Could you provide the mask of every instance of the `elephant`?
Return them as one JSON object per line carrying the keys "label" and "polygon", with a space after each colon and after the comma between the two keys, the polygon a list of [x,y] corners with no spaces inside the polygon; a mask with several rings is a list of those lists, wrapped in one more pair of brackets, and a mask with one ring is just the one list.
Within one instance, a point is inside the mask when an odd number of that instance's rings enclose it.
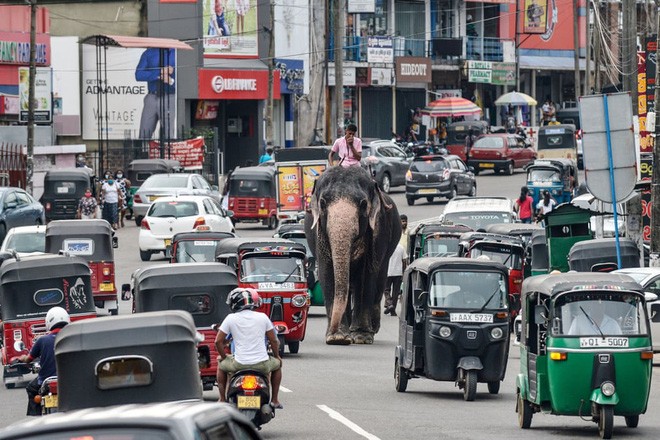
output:
{"label": "elephant", "polygon": [[401,235],[401,224],[397,207],[391,198],[383,193],[367,171],[359,167],[345,167],[337,166],[326,170],[315,183],[308,211],[304,221],[308,244],[316,260],[319,281],[323,291],[328,320],[326,343],[332,345],[371,344],[380,327],[381,302],[387,278],[388,262],[398,243]]}

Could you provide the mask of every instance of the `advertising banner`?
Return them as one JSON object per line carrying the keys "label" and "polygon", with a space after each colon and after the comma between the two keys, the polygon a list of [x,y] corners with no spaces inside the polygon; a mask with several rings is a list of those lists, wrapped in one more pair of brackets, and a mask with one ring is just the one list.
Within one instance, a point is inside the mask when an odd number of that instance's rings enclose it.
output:
{"label": "advertising banner", "polygon": [[218,111],[219,107],[219,101],[215,100],[199,100],[197,106],[195,116],[195,120],[212,120],[217,118]]}
{"label": "advertising banner", "polygon": [[235,0],[231,1],[221,0],[203,0],[203,21],[202,28],[204,32],[204,55],[212,57],[243,58],[258,58],[258,41],[257,0]]}
{"label": "advertising banner", "polygon": [[[646,113],[654,112],[655,104],[654,98],[655,88],[655,78],[657,65],[656,54],[656,50],[657,46],[656,37],[651,37],[646,40],[645,45],[645,56],[646,90],[645,95],[646,99]],[[648,139],[640,139],[640,150],[643,152],[653,152],[654,138],[650,134]],[[638,86],[638,90],[641,90],[641,86]],[[639,92],[641,97],[643,92]]]}
{"label": "advertising banner", "polygon": [[[202,136],[192,139],[168,143],[164,144],[164,155],[166,159],[178,160],[181,164],[183,168],[187,170],[202,169],[204,157],[204,140]],[[155,159],[160,158],[160,142],[152,140],[149,144],[149,159]]]}
{"label": "advertising banner", "polygon": [[647,115],[647,95],[646,58],[646,53],[642,51],[637,52],[638,80],[638,120],[639,124],[640,148],[640,153],[651,153],[653,146],[653,139],[650,132],[646,131]]}
{"label": "advertising banner", "polygon": [[311,200],[312,192],[314,185],[314,183],[325,170],[327,165],[321,164],[319,165],[307,165],[303,166],[303,186],[304,204],[303,209],[307,209],[307,207]]}
{"label": "advertising banner", "polygon": [[295,166],[283,166],[278,168],[278,193],[279,211],[293,211],[298,212],[303,210],[303,203],[301,190],[302,186],[301,167]]}
{"label": "advertising banner", "polygon": [[[651,191],[643,191],[641,195],[643,232],[642,237],[644,241],[650,241],[651,237],[651,224],[652,202]],[[641,156],[640,173],[642,181],[650,181],[652,178],[652,170],[653,158],[652,154],[642,154]]]}
{"label": "advertising banner", "polygon": [[393,69],[389,68],[371,68],[371,86],[394,86],[394,78]]}
{"label": "advertising banner", "polygon": [[548,0],[524,0],[523,31],[524,33],[537,34],[542,34],[546,32]]}
{"label": "advertising banner", "polygon": [[516,80],[515,75],[516,71],[516,67],[515,63],[493,62],[492,65],[492,79],[491,83],[498,85],[515,85]]}
{"label": "advertising banner", "polygon": [[[355,86],[357,78],[356,73],[356,67],[344,67],[343,72],[343,86]],[[327,71],[328,79],[328,86],[335,86],[335,76],[334,63],[331,63]]]}
{"label": "advertising banner", "polygon": [[[51,69],[48,67],[37,67],[36,71],[35,86],[35,90],[34,121],[38,123],[48,123],[52,121],[52,92]],[[29,92],[29,67],[18,67],[19,81],[19,95],[20,105],[19,122],[28,122]]]}
{"label": "advertising banner", "polygon": [[[207,69],[198,69],[198,96],[200,99],[223,100],[233,99],[240,100],[259,100],[268,98],[268,70],[229,70]],[[274,70],[273,75],[274,79],[273,88],[273,99],[281,99],[279,70]]]}
{"label": "advertising banner", "polygon": [[291,59],[275,59],[275,69],[279,70],[280,78],[280,94],[297,94],[299,95],[304,93],[304,81],[305,77],[304,62],[303,60]]}
{"label": "advertising banner", "polygon": [[393,41],[391,37],[375,36],[368,37],[367,58],[368,63],[394,63],[394,58]]}

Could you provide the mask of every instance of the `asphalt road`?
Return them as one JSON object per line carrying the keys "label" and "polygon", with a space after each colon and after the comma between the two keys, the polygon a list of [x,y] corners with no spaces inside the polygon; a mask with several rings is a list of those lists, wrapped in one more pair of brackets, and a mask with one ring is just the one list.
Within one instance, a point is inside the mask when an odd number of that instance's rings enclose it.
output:
{"label": "asphalt road", "polygon": [[[421,378],[410,380],[406,393],[397,393],[393,386],[394,351],[398,338],[398,318],[384,316],[374,344],[369,346],[329,346],[324,343],[326,320],[324,309],[314,306],[308,323],[307,334],[298,355],[285,355],[281,399],[285,409],[278,411],[275,419],[263,427],[261,434],[268,439],[388,439],[496,439],[597,438],[597,429],[594,423],[574,417],[557,417],[542,414],[533,416],[532,429],[524,431],[518,428],[515,410],[515,376],[519,370],[519,349],[511,345],[507,374],[499,395],[489,395],[485,384],[479,385],[475,402],[463,402],[462,392],[451,383],[433,381]],[[166,264],[162,256],[153,256],[154,261],[144,263],[140,261],[137,246],[137,229],[132,222],[118,232],[120,246],[116,253],[117,286],[129,282],[132,271],[147,264]],[[659,379],[654,376],[651,397],[647,414],[641,417],[639,427],[635,429],[626,428],[623,418],[615,418],[614,438],[660,438],[660,418],[653,416],[660,412]],[[517,197],[520,186],[524,185],[525,176],[521,169],[513,176],[495,176],[490,173],[478,176],[478,194]],[[26,395],[24,389],[7,390],[0,386],[0,427],[25,418]],[[420,201],[411,207],[407,206],[401,188],[395,188],[392,195],[401,213],[406,213],[411,221],[436,216],[442,212],[445,202],[430,204]],[[238,235],[267,237],[273,234],[260,225],[238,224]],[[217,390],[204,393],[207,400],[217,400]],[[129,302],[120,304],[120,313],[130,313]]]}

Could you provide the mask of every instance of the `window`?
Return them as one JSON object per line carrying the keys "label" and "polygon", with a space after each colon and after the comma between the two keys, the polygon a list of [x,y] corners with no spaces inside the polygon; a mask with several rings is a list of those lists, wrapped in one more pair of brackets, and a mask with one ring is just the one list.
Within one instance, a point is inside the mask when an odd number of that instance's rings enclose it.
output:
{"label": "window", "polygon": [[147,216],[159,218],[172,217],[178,218],[194,216],[199,214],[199,210],[196,202],[180,202],[173,201],[169,202],[155,202],[150,208]]}
{"label": "window", "polygon": [[26,193],[21,191],[18,191],[15,193],[18,201],[18,205],[21,206],[25,206],[29,205],[33,202],[30,196]]}
{"label": "window", "polygon": [[507,309],[507,287],[505,279],[501,273],[489,272],[445,271],[437,271],[433,273],[428,301],[431,307],[457,308],[496,309]]}
{"label": "window", "polygon": [[204,199],[203,201],[203,205],[205,210],[205,213],[208,214],[214,215],[217,214],[213,207],[211,203],[208,199]]}
{"label": "window", "polygon": [[5,196],[4,205],[5,209],[6,208],[10,205],[18,205],[18,200],[15,192],[12,191]]}
{"label": "window", "polygon": [[184,175],[179,176],[165,175],[154,175],[147,179],[141,187],[141,189],[166,188],[188,188],[188,177]]}
{"label": "window", "polygon": [[117,356],[103,359],[97,363],[95,368],[97,384],[98,388],[104,390],[111,389],[135,387],[148,385],[152,383],[153,368],[153,364],[148,358],[141,356]]}
{"label": "window", "polygon": [[302,260],[297,258],[281,257],[250,257],[252,258],[243,259],[241,263],[241,280],[248,282],[277,282],[281,283],[285,282],[300,282],[305,280],[305,272]]}
{"label": "window", "polygon": [[193,315],[208,314],[213,310],[213,302],[211,296],[205,293],[198,294],[193,294],[179,295],[171,297],[171,303],[170,310],[181,310],[189,312]]}
{"label": "window", "polygon": [[504,148],[504,139],[501,137],[486,136],[477,140],[472,148],[499,149]]}
{"label": "window", "polygon": [[445,160],[426,160],[422,161],[414,161],[411,165],[410,170],[414,172],[419,172],[423,173],[436,172],[442,171],[449,168],[449,163]]}

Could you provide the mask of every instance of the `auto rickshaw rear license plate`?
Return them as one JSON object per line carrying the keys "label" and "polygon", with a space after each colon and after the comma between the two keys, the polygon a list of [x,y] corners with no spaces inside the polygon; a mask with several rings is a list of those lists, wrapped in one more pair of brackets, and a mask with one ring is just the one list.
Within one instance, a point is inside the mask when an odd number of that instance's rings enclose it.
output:
{"label": "auto rickshaw rear license plate", "polygon": [[246,408],[247,409],[254,409],[254,408],[258,409],[261,405],[259,396],[238,396],[237,403],[237,408],[242,409]]}
{"label": "auto rickshaw rear license plate", "polygon": [[47,395],[44,400],[46,409],[47,408],[54,408],[58,407],[58,395]]}
{"label": "auto rickshaw rear license plate", "polygon": [[481,163],[479,166],[482,168],[494,168],[494,164],[492,163]]}
{"label": "auto rickshaw rear license plate", "polygon": [[259,209],[258,212],[259,215],[266,215],[268,214],[268,210],[266,209]]}
{"label": "auto rickshaw rear license plate", "polygon": [[629,339],[624,337],[580,337],[580,348],[625,348],[629,347]]}
{"label": "auto rickshaw rear license plate", "polygon": [[453,322],[483,323],[493,323],[493,314],[465,313],[450,313],[450,321]]}

